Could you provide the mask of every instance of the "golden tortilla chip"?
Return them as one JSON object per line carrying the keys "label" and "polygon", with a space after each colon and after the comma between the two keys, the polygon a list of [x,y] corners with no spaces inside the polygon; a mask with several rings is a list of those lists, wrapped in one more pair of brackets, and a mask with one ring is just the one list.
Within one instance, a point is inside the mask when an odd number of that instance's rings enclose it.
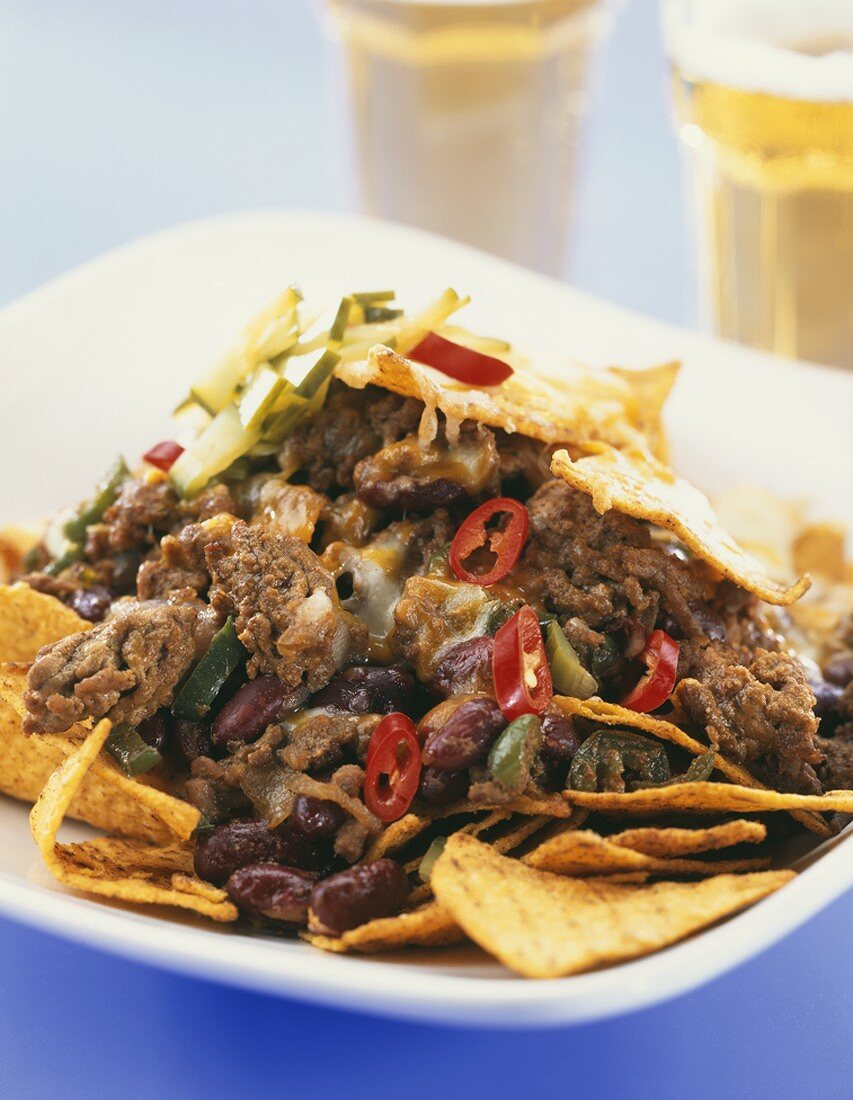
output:
{"label": "golden tortilla chip", "polygon": [[694,829],[670,827],[640,827],[624,830],[607,838],[610,842],[653,857],[668,858],[696,854],[728,847],[744,843],[760,843],[766,838],[767,828],[762,822],[744,819],[735,819],[715,826]]}
{"label": "golden tortilla chip", "polygon": [[[101,754],[86,773],[71,803],[68,815],[113,833],[153,841],[166,841],[176,835],[185,839],[192,835],[200,819],[199,811],[188,803],[139,779],[126,777],[109,757]],[[24,713],[23,694],[26,687],[26,669],[18,666],[0,667],[0,792],[31,803],[36,800],[53,771],[71,755],[90,731],[84,726],[76,725],[64,734],[48,734],[25,737],[21,730],[21,719]]]}
{"label": "golden tortilla chip", "polygon": [[798,600],[809,587],[809,578],[804,576],[791,587],[786,587],[770,578],[763,564],[737,544],[721,527],[706,497],[662,462],[638,449],[633,449],[628,453],[606,443],[592,443],[584,448],[589,452],[573,463],[567,451],[559,451],[553,456],[551,469],[555,476],[561,477],[570,485],[590,495],[597,512],[603,513],[612,508],[630,516],[649,522],[676,534],[687,547],[726,577],[769,603],[787,605]]}
{"label": "golden tortilla chip", "polygon": [[630,792],[592,792],[569,790],[563,791],[563,796],[570,803],[596,811],[635,814],[670,812],[705,813],[709,812],[734,813],[803,810],[829,812],[853,813],[853,790],[830,791],[820,795],[812,795],[782,792],[733,784],[700,781],[643,789]]}
{"label": "golden tortilla chip", "polygon": [[368,848],[363,858],[368,862],[383,858],[387,853],[398,850],[421,833],[430,823],[430,819],[410,813],[389,825],[373,842]]}
{"label": "golden tortilla chip", "polygon": [[41,536],[41,525],[35,526],[10,525],[0,529],[0,584],[9,584],[13,576],[21,573],[23,560],[28,551],[37,545]]}
{"label": "golden tortilla chip", "polygon": [[348,931],[337,937],[308,933],[302,937],[315,946],[332,953],[343,953],[351,951],[370,953],[389,951],[406,946],[439,947],[457,944],[465,940],[465,934],[441,906],[433,902],[416,909],[391,917],[374,920]]}
{"label": "golden tortilla chip", "polygon": [[431,815],[434,820],[462,813],[474,813],[482,811],[501,811],[529,816],[545,816],[559,818],[572,817],[571,812],[567,813],[565,805],[559,795],[538,799],[523,796],[516,796],[506,802],[494,803],[486,803],[472,802],[466,799],[444,807],[437,808]]}
{"label": "golden tortilla chip", "polygon": [[473,389],[428,366],[412,362],[381,344],[371,348],[366,360],[339,363],[334,373],[348,385],[359,390],[372,383],[398,394],[423,400],[426,409],[421,424],[421,437],[426,443],[434,438],[438,430],[437,409],[444,413],[450,426],[469,419],[488,426],[522,434],[547,443],[577,444],[599,439],[618,446],[646,446],[660,433],[660,411],[677,373],[678,365],[672,363],[645,371],[595,371],[572,363],[561,370],[560,379],[547,379],[518,368],[509,380],[487,391]]}
{"label": "golden tortilla chip", "polygon": [[614,872],[637,871],[658,874],[687,875],[711,875],[728,872],[765,869],[771,865],[769,859],[708,862],[699,860],[658,858],[617,844],[589,830],[578,830],[563,833],[545,842],[523,857],[522,862],[538,869],[564,875],[608,875]]}
{"label": "golden tortilla chip", "polygon": [[795,537],[791,548],[794,566],[797,571],[802,573],[811,572],[834,581],[845,582],[847,567],[845,552],[846,532],[841,524],[824,522],[811,524],[803,528]]}
{"label": "golden tortilla chip", "polygon": [[675,942],[766,896],[794,877],[794,871],[771,871],[740,875],[723,874],[695,882],[658,882],[651,885],[615,884],[603,879],[571,879],[543,872],[493,852],[488,846],[464,835],[451,837],[435,866],[431,880],[438,902],[474,941],[520,975],[537,978],[559,977],[650,953]]}
{"label": "golden tortilla chip", "polygon": [[40,593],[22,583],[11,586],[0,584],[0,662],[23,662],[32,660],[43,646],[71,634],[91,629],[92,625],[54,597]]}
{"label": "golden tortilla chip", "polygon": [[84,892],[136,903],[168,905],[188,910],[218,921],[235,921],[238,913],[224,891],[196,880],[191,874],[173,871],[175,857],[174,848],[146,848],[106,839],[81,845],[65,845],[57,843],[56,837],[66,813],[88,770],[94,765],[111,729],[110,723],[104,720],[93,729],[85,741],[79,744],[51,776],[30,814],[31,830],[45,864],[61,884]]}
{"label": "golden tortilla chip", "polygon": [[[708,752],[709,746],[694,739],[678,726],[668,721],[646,714],[641,714],[620,706],[597,699],[580,700],[569,697],[554,697],[553,702],[566,713],[612,726],[625,726],[645,732],[672,743],[698,756]],[[764,788],[742,765],[730,761],[719,753],[714,752],[714,766],[731,781],[745,787]],[[824,821],[814,813],[792,810],[792,816],[817,835],[830,836],[831,831]]]}

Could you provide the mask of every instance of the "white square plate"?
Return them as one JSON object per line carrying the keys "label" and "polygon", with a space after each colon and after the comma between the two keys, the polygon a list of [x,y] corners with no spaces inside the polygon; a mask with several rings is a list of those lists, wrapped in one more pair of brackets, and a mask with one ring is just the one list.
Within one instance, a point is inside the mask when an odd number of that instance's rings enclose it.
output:
{"label": "white square plate", "polygon": [[[814,501],[817,511],[853,525],[852,460],[853,375],[783,361],[649,321],[467,248],[392,224],[326,214],[269,212],[197,223],[147,239],[80,268],[0,312],[0,437],[5,474],[0,492],[0,522],[33,518],[81,498],[119,450],[134,460],[151,442],[168,435],[168,413],[197,371],[221,353],[258,306],[289,282],[298,281],[310,299],[333,302],[343,289],[394,286],[405,303],[416,306],[449,285],[474,296],[465,324],[518,341],[552,371],[568,359],[638,366],[680,357],[686,364],[667,414],[678,469],[712,493],[743,481]],[[70,895],[59,888],[40,865],[30,838],[25,806],[0,798],[0,911],[37,926],[162,966],[256,989],[405,1018],[518,1027],[596,1019],[660,1001],[692,988],[764,949],[853,885],[853,837],[829,843],[794,882],[750,910],[677,946],[636,962],[565,979],[531,982],[515,978],[473,949],[369,958],[332,957],[290,940],[248,935],[163,913],[152,915]],[[71,826],[68,835],[84,836],[86,828]]]}

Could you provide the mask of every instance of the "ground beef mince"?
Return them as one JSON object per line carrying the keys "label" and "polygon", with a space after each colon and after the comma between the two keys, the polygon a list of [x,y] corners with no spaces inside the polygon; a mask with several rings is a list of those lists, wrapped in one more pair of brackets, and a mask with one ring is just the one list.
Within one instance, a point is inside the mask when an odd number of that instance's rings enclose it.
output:
{"label": "ground beef mince", "polygon": [[24,699],[28,714],[23,724],[26,733],[62,732],[81,719],[109,717],[113,722],[135,726],[171,702],[175,691],[196,656],[197,609],[187,605],[130,604],[109,620],[87,632],[71,635],[41,649],[32,666]]}
{"label": "ground beef mince", "polygon": [[441,437],[424,446],[415,433],[358,462],[354,472],[354,483],[358,497],[375,508],[402,511],[427,512],[463,499],[472,500],[496,495],[500,486],[498,453],[494,435],[488,428],[465,424],[453,443]]}
{"label": "ground beef mince", "polygon": [[183,519],[181,504],[170,482],[164,481],[149,483],[144,480],[127,479],[122,486],[115,501],[104,513],[103,520],[106,542],[112,552],[118,552],[153,545],[158,541],[159,537],[180,525]]}
{"label": "ground beef mince", "polygon": [[238,519],[204,549],[205,559],[212,581],[209,596],[212,604],[224,614],[233,614],[238,636],[249,652],[248,669],[250,676],[260,673],[276,674],[289,688],[303,685],[313,692],[323,686],[352,659],[362,656],[366,646],[366,630],[353,616],[341,608],[332,577],[312,551],[297,538],[277,533],[267,526],[250,526]]}
{"label": "ground beef mince", "polygon": [[823,760],[816,769],[824,790],[853,789],[853,722],[838,730],[832,738],[817,737],[815,740],[816,746],[823,756]]}
{"label": "ground beef mince", "polygon": [[[578,625],[600,634],[622,628],[628,619],[636,620],[648,635],[663,609],[674,622],[680,637],[703,636],[702,623],[695,610],[714,594],[715,583],[702,563],[686,562],[654,543],[648,525],[612,510],[597,514],[589,497],[554,479],[543,485],[528,502],[532,534],[524,560],[534,571],[546,606],[564,622],[569,638],[583,643],[585,639],[578,636]],[[597,644],[602,639],[587,635],[586,644]]]}
{"label": "ground beef mince", "polygon": [[159,557],[143,562],[137,577],[137,592],[140,600],[167,599],[171,602],[193,601],[206,593],[210,582],[210,578],[204,553],[207,546],[218,539],[228,538],[231,522],[226,516],[220,521],[208,522],[204,524],[190,524],[175,535],[166,536],[161,542]]}
{"label": "ground beef mince", "polygon": [[734,651],[724,643],[713,641],[682,642],[679,666],[681,680],[676,689],[675,698],[690,720],[706,732],[711,742],[728,758],[747,764],[756,775],[786,790],[820,793],[821,786],[814,769],[822,757],[814,741],[818,723],[813,712],[815,701],[804,672],[796,660],[785,653],[757,650],[748,666],[740,663]]}
{"label": "ground beef mince", "polygon": [[279,454],[279,464],[287,476],[298,474],[314,489],[325,492],[352,488],[354,468],[359,461],[416,429],[423,409],[421,402],[393,395],[371,385],[358,392],[338,382],[332,384],[324,407],[310,422],[296,431],[284,444]]}

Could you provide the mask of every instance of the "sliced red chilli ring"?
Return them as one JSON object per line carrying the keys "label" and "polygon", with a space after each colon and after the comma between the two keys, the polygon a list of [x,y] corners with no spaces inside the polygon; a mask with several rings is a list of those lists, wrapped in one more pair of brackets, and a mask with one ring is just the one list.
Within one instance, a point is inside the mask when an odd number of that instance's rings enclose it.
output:
{"label": "sliced red chilli ring", "polygon": [[421,753],[415,725],[405,714],[395,712],[382,719],[373,732],[368,748],[364,789],[364,802],[368,809],[384,822],[391,822],[399,819],[406,813],[417,792],[421,771]]}
{"label": "sliced red chilli ring", "polygon": [[542,714],[553,696],[552,677],[537,615],[531,607],[526,605],[498,630],[494,639],[492,668],[495,694],[502,712],[509,722],[525,714]]}
{"label": "sliced red chilli ring", "polygon": [[[452,541],[449,554],[451,568],[459,580],[483,586],[495,584],[507,576],[518,560],[528,535],[529,517],[526,507],[516,500],[506,497],[496,497],[484,503],[470,513],[460,526]],[[495,557],[495,561],[486,572],[473,572],[467,565],[471,556],[486,546]],[[508,517],[504,525],[490,530],[486,527],[490,520],[503,515]]]}
{"label": "sliced red chilli ring", "polygon": [[655,710],[669,698],[675,685],[680,644],[662,630],[656,628],[649,636],[641,656],[647,667],[647,671],[634,688],[623,700],[623,706],[639,713],[648,713]]}
{"label": "sliced red chilli ring", "polygon": [[175,441],[163,441],[150,448],[143,456],[144,461],[164,471],[168,472],[176,460],[184,452],[184,448]]}
{"label": "sliced red chilli ring", "polygon": [[467,385],[489,387],[499,385],[513,375],[513,369],[504,361],[463,346],[431,332],[407,355],[411,359],[430,366]]}

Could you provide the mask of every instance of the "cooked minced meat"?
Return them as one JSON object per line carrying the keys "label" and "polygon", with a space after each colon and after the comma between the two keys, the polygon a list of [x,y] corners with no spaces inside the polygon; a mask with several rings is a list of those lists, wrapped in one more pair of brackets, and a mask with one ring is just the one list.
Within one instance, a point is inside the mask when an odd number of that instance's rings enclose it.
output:
{"label": "cooked minced meat", "polygon": [[706,640],[682,643],[680,666],[685,676],[676,688],[675,697],[691,721],[706,731],[710,741],[732,760],[748,764],[760,776],[787,790],[820,793],[821,787],[814,768],[821,760],[821,754],[815,743],[818,722],[813,713],[815,699],[802,668],[796,660],[785,653],[757,650],[749,664],[741,664],[736,654],[726,643]]}
{"label": "cooked minced meat", "polygon": [[24,699],[28,712],[23,725],[26,733],[62,732],[81,719],[109,717],[113,722],[135,726],[172,701],[175,690],[196,656],[197,608],[187,605],[130,604],[109,620],[98,625],[90,631],[71,635],[41,649],[30,671]]}
{"label": "cooked minced meat", "polygon": [[284,444],[279,454],[279,464],[288,476],[297,473],[314,489],[323,492],[352,488],[354,468],[359,461],[391,443],[401,439],[416,429],[424,406],[416,400],[403,398],[372,386],[358,392],[340,383],[332,383],[324,408],[309,422],[295,432]]}
{"label": "cooked minced meat", "polygon": [[203,550],[211,580],[209,595],[213,607],[234,616],[237,635],[250,654],[247,666],[250,676],[260,673],[276,674],[288,687],[305,686],[312,692],[325,685],[335,673],[366,650],[366,629],[341,607],[331,574],[323,567],[315,554],[297,538],[279,533],[264,525],[250,526],[238,519]]}

